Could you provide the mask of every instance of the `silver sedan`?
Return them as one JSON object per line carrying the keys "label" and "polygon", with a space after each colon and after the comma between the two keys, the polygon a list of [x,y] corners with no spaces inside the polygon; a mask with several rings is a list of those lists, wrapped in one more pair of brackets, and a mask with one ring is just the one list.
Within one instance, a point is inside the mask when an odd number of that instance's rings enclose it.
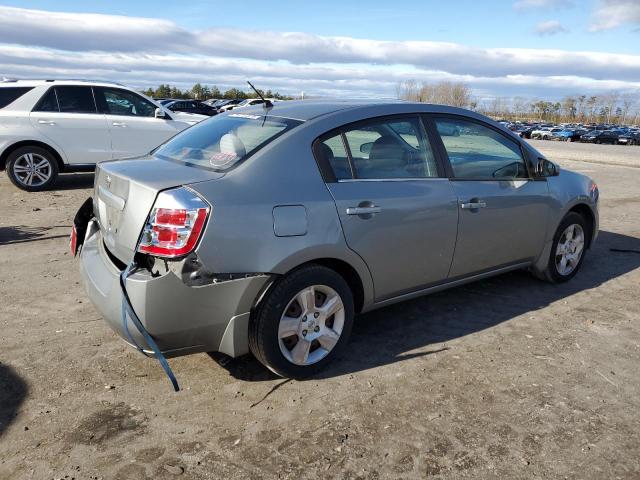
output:
{"label": "silver sedan", "polygon": [[347,102],[305,101],[253,107],[218,115],[181,133],[145,157],[101,163],[96,172],[94,196],[78,211],[72,236],[72,250],[79,253],[87,294],[112,328],[131,345],[161,360],[166,372],[172,373],[164,357],[214,350],[236,357],[250,352],[269,369],[282,376],[303,377],[319,370],[346,347],[356,314],[515,269],[528,269],[537,277],[555,283],[568,281],[577,273],[598,232],[598,190],[591,178],[560,168],[503,126],[475,112],[442,106],[393,102]]}

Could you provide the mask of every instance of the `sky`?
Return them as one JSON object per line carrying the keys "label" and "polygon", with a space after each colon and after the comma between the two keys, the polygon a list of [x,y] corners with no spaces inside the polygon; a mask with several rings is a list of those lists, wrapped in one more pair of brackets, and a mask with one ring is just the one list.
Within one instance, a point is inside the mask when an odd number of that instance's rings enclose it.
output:
{"label": "sky", "polygon": [[453,2],[422,0],[369,1],[325,0],[321,2],[278,0],[267,2],[254,0],[218,1],[67,1],[0,1],[0,78],[86,78],[114,80],[140,89],[165,83],[184,88],[198,82],[223,89],[234,87],[245,88],[247,78],[258,87],[295,95],[345,97],[395,97],[398,83],[407,79],[421,82],[460,81],[467,83],[479,99],[521,96],[532,98],[558,99],[569,94],[600,94],[614,90],[640,92],[640,0],[457,0]]}

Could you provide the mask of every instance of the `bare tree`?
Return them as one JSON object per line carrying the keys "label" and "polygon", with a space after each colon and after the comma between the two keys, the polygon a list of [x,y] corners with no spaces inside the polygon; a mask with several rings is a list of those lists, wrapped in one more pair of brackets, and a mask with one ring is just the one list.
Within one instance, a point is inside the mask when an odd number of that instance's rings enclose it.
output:
{"label": "bare tree", "polygon": [[452,82],[424,83],[420,84],[413,80],[408,80],[401,83],[396,89],[399,98],[410,101],[433,103],[461,107],[470,107],[472,103],[471,89],[465,84],[460,82]]}
{"label": "bare tree", "polygon": [[411,101],[448,105],[476,110],[492,117],[510,120],[530,120],[564,122],[598,122],[630,124],[637,124],[640,113],[640,91],[620,93],[615,91],[599,95],[568,95],[560,101],[550,101],[542,99],[532,99],[519,96],[511,98],[505,97],[481,98],[474,97],[468,85],[460,82],[451,82],[423,83],[412,80],[407,80],[396,85],[396,93],[399,98]]}
{"label": "bare tree", "polygon": [[528,103],[526,98],[520,96],[516,96],[513,100],[512,105],[512,109],[516,120],[520,120],[527,110]]}
{"label": "bare tree", "polygon": [[621,95],[621,119],[619,119],[620,123],[626,124],[628,115],[629,115],[638,100],[639,92],[633,93],[627,92]]}
{"label": "bare tree", "polygon": [[566,119],[575,120],[577,111],[577,99],[572,96],[566,96],[562,101],[562,112]]}

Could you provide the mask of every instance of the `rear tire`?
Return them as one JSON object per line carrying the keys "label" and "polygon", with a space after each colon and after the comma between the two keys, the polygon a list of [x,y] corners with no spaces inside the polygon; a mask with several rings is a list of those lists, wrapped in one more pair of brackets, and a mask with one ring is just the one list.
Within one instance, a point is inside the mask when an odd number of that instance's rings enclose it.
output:
{"label": "rear tire", "polygon": [[249,346],[251,351],[260,362],[279,376],[291,378],[302,378],[312,375],[320,370],[343,351],[347,343],[352,329],[354,317],[354,302],[351,290],[344,278],[332,270],[323,266],[312,264],[293,271],[277,281],[271,290],[262,301],[252,317],[249,327]]}
{"label": "rear tire", "polygon": [[[591,233],[587,222],[583,216],[574,212],[569,212],[560,223],[554,237],[548,262],[546,267],[542,274],[543,279],[551,283],[563,283],[569,281],[576,275],[582,264],[586,253],[586,249]],[[564,255],[565,262],[561,261]]]}
{"label": "rear tire", "polygon": [[6,165],[6,172],[11,182],[17,187],[25,191],[34,192],[48,189],[54,182],[58,175],[59,171],[57,160],[51,152],[43,148],[35,146],[26,146],[17,149],[9,155]]}

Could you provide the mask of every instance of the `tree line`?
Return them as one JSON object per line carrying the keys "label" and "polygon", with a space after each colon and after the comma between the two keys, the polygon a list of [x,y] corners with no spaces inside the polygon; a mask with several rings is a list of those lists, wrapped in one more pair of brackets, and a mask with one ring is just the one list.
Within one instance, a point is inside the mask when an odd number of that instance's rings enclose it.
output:
{"label": "tree line", "polygon": [[[210,86],[197,83],[189,89],[182,90],[174,86],[167,84],[161,84],[156,89],[150,88],[143,91],[145,95],[156,98],[190,99],[205,100],[213,98],[216,99],[238,99],[257,98],[258,96],[255,92],[251,91],[250,93],[237,88],[231,88],[223,92],[216,86]],[[284,100],[292,99],[292,98],[273,91],[269,89],[265,91],[257,89],[265,98],[272,98]]]}
{"label": "tree line", "polygon": [[630,92],[612,92],[596,95],[579,94],[566,96],[558,102],[519,96],[513,97],[501,97],[479,100],[474,96],[470,87],[462,82],[421,83],[410,80],[399,83],[396,90],[398,98],[410,101],[441,104],[471,109],[492,117],[514,121],[535,121],[565,123],[587,123],[626,124],[637,125],[640,121],[640,91]]}

